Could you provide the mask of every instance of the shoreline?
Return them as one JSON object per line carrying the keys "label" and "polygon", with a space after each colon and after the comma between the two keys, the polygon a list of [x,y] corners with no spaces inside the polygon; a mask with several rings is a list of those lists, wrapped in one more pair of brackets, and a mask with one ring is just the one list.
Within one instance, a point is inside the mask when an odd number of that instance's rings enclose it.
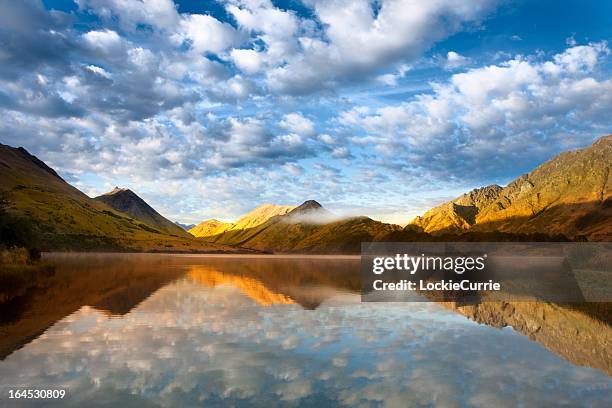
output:
{"label": "shoreline", "polygon": [[176,252],[154,251],[139,252],[133,251],[119,252],[121,251],[50,251],[41,253],[41,258],[47,258],[54,255],[83,255],[87,254],[96,255],[168,255],[184,257],[213,258],[235,258],[233,257],[269,259],[278,258],[293,258],[297,259],[301,258],[322,259],[334,258],[335,259],[349,259],[360,260],[362,255],[350,254],[292,253],[268,253],[262,252],[258,253],[248,252]]}

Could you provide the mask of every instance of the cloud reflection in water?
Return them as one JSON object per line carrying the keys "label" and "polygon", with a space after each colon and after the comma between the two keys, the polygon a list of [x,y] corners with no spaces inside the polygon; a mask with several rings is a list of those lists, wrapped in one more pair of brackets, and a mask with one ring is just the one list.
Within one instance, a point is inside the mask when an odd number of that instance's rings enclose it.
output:
{"label": "cloud reflection in water", "polygon": [[[25,384],[34,387],[68,387],[68,403],[77,406],[90,403],[130,406],[319,406],[334,405],[399,407],[429,405],[448,407],[463,406],[550,406],[564,402],[574,406],[610,406],[611,379],[597,370],[574,366],[508,328],[500,330],[477,324],[435,304],[423,303],[371,304],[359,303],[359,296],[339,292],[326,300],[316,310],[309,310],[271,292],[249,293],[249,282],[225,281],[219,276],[212,280],[193,273],[165,286],[124,316],[114,318],[91,307],[84,307],[58,322],[44,334],[0,363],[0,386]],[[262,296],[267,301],[258,304],[256,296]]]}

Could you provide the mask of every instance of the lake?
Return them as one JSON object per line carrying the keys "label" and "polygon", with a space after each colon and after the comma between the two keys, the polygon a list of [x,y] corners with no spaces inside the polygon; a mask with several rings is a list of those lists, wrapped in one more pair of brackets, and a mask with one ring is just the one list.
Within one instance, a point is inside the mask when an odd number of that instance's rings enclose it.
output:
{"label": "lake", "polygon": [[66,388],[62,406],[207,407],[344,406],[381,407],[438,406],[442,407],[571,406],[612,407],[612,333],[607,309],[536,303],[494,303],[460,306],[450,303],[361,303],[359,261],[358,257],[333,257],[128,254],[46,254],[45,259],[57,267],[18,296],[0,304],[0,406],[37,406],[35,401],[7,399],[9,388]]}

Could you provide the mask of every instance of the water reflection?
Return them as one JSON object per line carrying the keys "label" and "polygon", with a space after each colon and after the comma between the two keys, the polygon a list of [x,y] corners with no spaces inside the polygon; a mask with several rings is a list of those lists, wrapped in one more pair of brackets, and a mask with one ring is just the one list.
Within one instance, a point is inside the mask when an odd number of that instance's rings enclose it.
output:
{"label": "water reflection", "polygon": [[74,406],[92,405],[177,406],[323,406],[327,405],[372,406],[551,406],[555,405],[610,406],[611,378],[601,371],[572,365],[570,352],[564,359],[509,328],[499,329],[475,323],[462,315],[496,326],[525,323],[535,334],[531,337],[548,347],[547,340],[563,350],[587,346],[598,354],[575,362],[605,370],[609,366],[610,326],[579,311],[548,305],[520,309],[515,305],[484,308],[426,303],[360,304],[358,259],[221,258],[153,255],[125,256],[57,256],[58,272],[41,285],[40,293],[32,293],[19,318],[0,328],[15,343],[20,335],[42,334],[0,362],[0,388],[9,385],[68,387],[68,403]]}

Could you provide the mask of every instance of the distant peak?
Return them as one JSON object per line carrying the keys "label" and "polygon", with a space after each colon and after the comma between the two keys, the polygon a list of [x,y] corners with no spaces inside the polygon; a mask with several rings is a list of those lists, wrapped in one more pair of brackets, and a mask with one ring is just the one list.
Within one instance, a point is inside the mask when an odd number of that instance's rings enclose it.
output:
{"label": "distant peak", "polygon": [[604,146],[610,144],[612,144],[612,135],[606,135],[608,136],[603,136],[597,139],[593,144],[593,146]]}
{"label": "distant peak", "polygon": [[294,214],[305,213],[319,210],[323,208],[321,204],[314,200],[307,200],[299,206],[292,210],[289,214]]}
{"label": "distant peak", "polygon": [[297,208],[307,209],[314,208],[322,208],[322,205],[316,201],[314,200],[307,200],[299,206]]}
{"label": "distant peak", "polygon": [[117,186],[115,186],[112,191],[109,192],[104,194],[105,195],[112,195],[117,194],[122,192],[126,192],[131,191],[127,188],[121,188]]}
{"label": "distant peak", "polygon": [[202,222],[201,224],[224,224],[224,222],[218,220],[213,218],[214,219],[208,219]]}

